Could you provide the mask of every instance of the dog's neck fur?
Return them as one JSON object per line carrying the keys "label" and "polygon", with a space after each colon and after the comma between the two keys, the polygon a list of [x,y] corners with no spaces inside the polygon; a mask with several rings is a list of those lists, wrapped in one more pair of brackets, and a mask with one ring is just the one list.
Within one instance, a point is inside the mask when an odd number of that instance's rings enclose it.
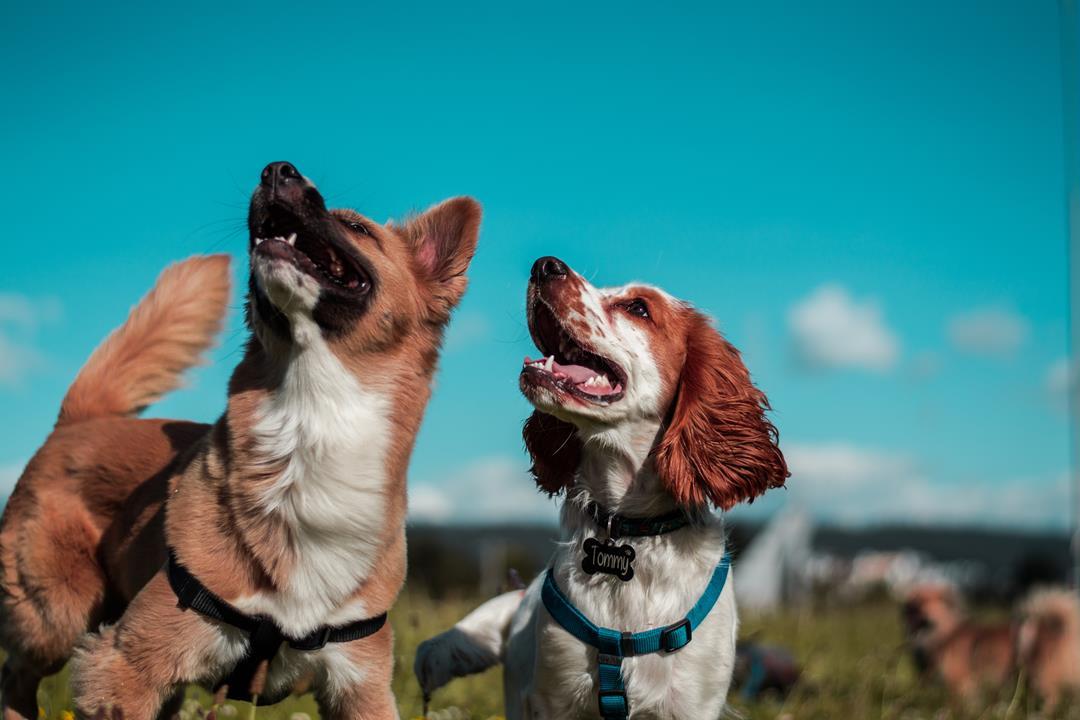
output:
{"label": "dog's neck fur", "polygon": [[[670,592],[671,588],[696,587],[696,578],[709,576],[723,555],[724,537],[722,522],[704,508],[691,510],[692,525],[664,535],[617,539],[618,543],[631,543],[638,554],[634,562],[635,576],[629,583],[621,583],[601,575],[587,576],[580,570],[581,546],[586,537],[606,538],[606,530],[598,527],[584,508],[592,499],[614,512],[631,517],[646,517],[667,514],[678,507],[655,470],[650,453],[662,428],[660,420],[645,419],[621,424],[615,428],[578,431],[583,443],[582,460],[576,475],[576,484],[570,491],[562,509],[561,522],[566,537],[555,560],[560,582],[568,583],[567,591],[576,602],[584,595],[610,595],[615,599],[610,607],[596,610],[617,620],[619,612],[627,612],[630,620],[641,614],[641,594],[647,587],[668,587],[665,597],[681,594]],[[619,593],[593,593],[593,585],[610,581]]]}
{"label": "dog's neck fur", "polygon": [[645,418],[622,423],[615,427],[583,428],[578,433],[583,445],[582,460],[577,473],[575,488],[571,491],[568,505],[579,504],[583,507],[591,499],[610,510],[627,516],[642,517],[664,514],[674,509],[676,505],[656,473],[650,455],[662,427],[660,420]]}
{"label": "dog's neck fur", "polygon": [[301,634],[321,625],[342,623],[383,610],[381,601],[364,602],[356,596],[366,581],[379,575],[377,564],[386,558],[388,545],[404,541],[405,471],[417,425],[429,393],[428,382],[419,383],[408,409],[400,408],[389,382],[360,377],[338,359],[314,324],[297,330],[292,344],[253,340],[233,379],[227,414],[229,469],[226,479],[239,531],[245,545],[273,588],[234,600],[241,610],[272,615],[283,629]]}

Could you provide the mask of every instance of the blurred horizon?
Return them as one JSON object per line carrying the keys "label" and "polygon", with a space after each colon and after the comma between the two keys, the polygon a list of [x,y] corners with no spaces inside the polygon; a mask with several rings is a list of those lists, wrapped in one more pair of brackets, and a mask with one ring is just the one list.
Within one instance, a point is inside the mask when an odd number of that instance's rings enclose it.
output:
{"label": "blurred horizon", "polygon": [[[204,251],[232,253],[238,293],[243,288],[246,200],[267,161],[289,159],[318,184],[330,202],[385,220],[462,193],[477,196],[486,212],[469,291],[454,318],[410,473],[411,523],[554,523],[557,508],[530,483],[519,431],[529,409],[516,387],[520,358],[534,351],[524,320],[524,287],[533,258],[555,254],[598,284],[653,283],[705,310],[739,349],[770,402],[793,475],[788,487],[731,513],[735,519],[760,521],[787,505],[804,508],[819,522],[847,527],[891,523],[1005,527],[1060,532],[1070,524],[1068,392],[1076,392],[1076,367],[1067,360],[1068,316],[1059,14],[1057,2],[861,3],[835,0],[813,6],[787,1],[760,8],[708,3],[666,9],[640,3],[513,7],[491,2],[474,7],[329,5],[315,12],[272,1],[250,9],[195,2],[182,7],[67,4],[11,7],[0,33],[9,109],[0,119],[11,180],[2,199],[10,234],[0,278],[0,498],[50,430],[62,395],[86,358],[170,262]],[[211,421],[224,409],[225,384],[245,341],[238,294],[221,345],[183,388],[147,413]]]}

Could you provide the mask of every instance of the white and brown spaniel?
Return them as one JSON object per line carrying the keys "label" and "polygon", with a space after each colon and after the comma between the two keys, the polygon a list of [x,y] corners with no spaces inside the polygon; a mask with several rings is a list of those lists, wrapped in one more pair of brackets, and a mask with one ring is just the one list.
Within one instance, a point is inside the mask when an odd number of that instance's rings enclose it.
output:
{"label": "white and brown spaniel", "polygon": [[[555,257],[537,260],[528,289],[528,326],[544,359],[526,361],[520,377],[520,388],[536,409],[523,427],[536,482],[547,494],[567,493],[561,514],[563,537],[549,571],[523,591],[504,594],[479,607],[450,630],[420,645],[414,667],[426,696],[454,677],[478,672],[500,661],[504,662],[506,715],[510,719],[619,717],[599,702],[598,662],[614,662],[572,634],[551,612],[550,593],[596,626],[631,635],[678,624],[705,594],[726,556],[724,525],[713,509],[725,510],[784,484],[788,475],[764,394],[754,386],[737,350],[715,330],[705,315],[656,288],[638,284],[606,289],[596,288]],[[675,652],[628,652],[620,667],[625,702],[632,718],[720,718],[735,661],[737,615],[730,576],[691,635],[680,636]],[[632,547],[633,575],[599,567],[588,549]]]}

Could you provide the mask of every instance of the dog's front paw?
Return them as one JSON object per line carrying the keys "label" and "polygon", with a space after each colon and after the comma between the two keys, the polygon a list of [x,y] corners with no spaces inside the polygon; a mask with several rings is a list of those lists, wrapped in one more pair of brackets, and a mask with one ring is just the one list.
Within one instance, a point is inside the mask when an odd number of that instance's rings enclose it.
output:
{"label": "dog's front paw", "polygon": [[498,662],[498,656],[459,628],[455,627],[420,644],[417,650],[414,666],[414,672],[425,696],[429,696],[454,678],[481,672]]}

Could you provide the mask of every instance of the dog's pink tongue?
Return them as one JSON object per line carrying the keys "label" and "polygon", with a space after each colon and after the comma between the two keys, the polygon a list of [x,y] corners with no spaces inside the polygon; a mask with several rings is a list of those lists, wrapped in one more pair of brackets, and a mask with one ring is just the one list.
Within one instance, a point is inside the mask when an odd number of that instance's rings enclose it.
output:
{"label": "dog's pink tongue", "polygon": [[567,376],[570,380],[576,384],[585,382],[598,373],[595,371],[586,367],[575,365],[561,365],[554,362],[553,367],[555,373]]}
{"label": "dog's pink tongue", "polygon": [[[565,377],[575,384],[583,383],[595,376],[605,377],[604,374],[583,366],[573,365],[562,365],[551,359],[551,373],[558,377]],[[525,365],[533,365],[537,363],[543,363],[545,359],[533,360],[526,356],[524,360]]]}

